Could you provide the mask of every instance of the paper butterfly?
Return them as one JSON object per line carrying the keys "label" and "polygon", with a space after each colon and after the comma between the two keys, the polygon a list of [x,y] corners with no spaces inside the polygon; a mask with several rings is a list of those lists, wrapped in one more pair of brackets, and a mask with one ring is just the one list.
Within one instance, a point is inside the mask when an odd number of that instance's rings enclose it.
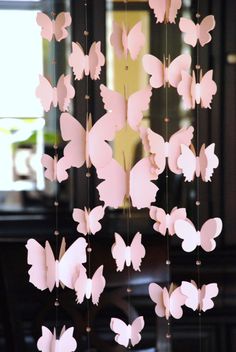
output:
{"label": "paper butterfly", "polygon": [[58,180],[58,182],[62,182],[68,178],[68,174],[65,170],[69,167],[67,160],[62,158],[58,161],[57,156],[54,156],[53,159],[50,155],[44,154],[43,154],[41,159],[41,163],[44,168],[46,168],[45,173],[44,173],[46,178],[52,182],[56,180]]}
{"label": "paper butterfly", "polygon": [[125,171],[118,162],[114,159],[106,166],[100,169],[97,169],[97,174],[99,179],[103,179],[104,181],[100,183],[97,187],[100,196],[100,200],[104,202],[106,206],[117,208],[123,204],[125,198],[128,199],[130,198],[133,206],[139,209],[149,207],[151,203],[155,201],[156,193],[158,191],[158,187],[150,181],[158,179],[156,173],[152,173],[152,164],[149,158],[147,157],[138,161],[130,171]]}
{"label": "paper butterfly", "polygon": [[59,260],[56,260],[53,253],[50,245],[48,241],[47,241],[44,249],[35,239],[29,239],[26,246],[28,253],[27,262],[31,267],[28,272],[30,277],[30,282],[36,287],[41,290],[49,289],[51,292],[55,285],[58,287],[60,282],[69,287],[72,286],[72,282],[81,264],[86,262],[86,250],[87,244],[84,238],[78,238],[65,253],[65,241],[62,242],[59,258]]}
{"label": "paper butterfly", "polygon": [[149,214],[151,218],[152,219],[156,221],[154,225],[153,226],[154,230],[160,233],[164,236],[166,235],[166,231],[171,237],[175,234],[174,225],[175,221],[181,219],[185,220],[187,218],[186,209],[184,208],[180,208],[174,207],[170,213],[171,214],[166,214],[166,212],[161,208],[159,208],[155,206],[151,206]]}
{"label": "paper butterfly", "polygon": [[193,134],[194,128],[190,126],[191,127],[185,127],[181,129],[175,133],[170,137],[169,142],[165,142],[162,136],[154,132],[149,128],[140,128],[140,132],[143,144],[146,151],[151,153],[154,157],[154,164],[156,171],[158,175],[162,173],[165,169],[166,165],[166,158],[168,158],[168,164],[169,168],[173,173],[177,174],[181,174],[181,169],[177,165],[177,160],[181,152],[181,144],[190,145]]}
{"label": "paper butterfly", "polygon": [[140,267],[142,260],[142,258],[144,258],[146,252],[144,247],[141,242],[142,236],[138,231],[134,237],[132,241],[130,246],[127,246],[121,236],[117,233],[115,233],[115,242],[113,245],[111,250],[113,258],[116,260],[117,270],[118,271],[123,271],[125,263],[129,268],[132,264],[134,270],[139,271],[140,271]]}
{"label": "paper butterfly", "polygon": [[70,76],[62,74],[59,79],[56,87],[52,87],[49,81],[43,76],[39,75],[40,82],[36,90],[36,96],[39,98],[44,110],[47,112],[50,110],[52,103],[55,108],[58,104],[60,111],[65,111],[69,109],[70,100],[75,96],[75,91],[73,87],[70,83]]}
{"label": "paper butterfly", "polygon": [[200,231],[197,231],[193,224],[190,220],[177,220],[174,225],[176,235],[183,240],[182,245],[183,250],[187,252],[192,252],[197,246],[201,246],[204,251],[209,252],[214,250],[216,246],[215,238],[219,236],[222,230],[222,220],[219,218],[211,218],[206,221],[202,226]]}
{"label": "paper butterfly", "polygon": [[75,79],[80,80],[83,78],[84,74],[87,76],[90,75],[91,80],[96,80],[100,78],[101,68],[105,63],[105,58],[101,51],[101,41],[92,44],[88,55],[85,55],[83,49],[79,43],[72,42],[72,52],[69,57],[68,62],[70,67],[72,67],[73,72],[75,75]]}
{"label": "paper butterfly", "polygon": [[211,108],[210,106],[213,96],[217,93],[217,88],[216,84],[212,78],[213,76],[213,70],[208,70],[203,77],[200,77],[199,83],[196,83],[196,78],[194,70],[191,76],[187,71],[181,71],[182,78],[177,88],[178,94],[182,96],[184,102],[185,108],[190,109],[195,109],[195,103],[200,104],[202,108]]}
{"label": "paper butterfly", "polygon": [[156,19],[156,23],[160,23],[165,22],[175,23],[175,18],[177,14],[177,11],[181,8],[182,2],[181,0],[149,0],[149,4],[150,8],[154,10],[154,12]]}
{"label": "paper butterfly", "polygon": [[202,180],[205,182],[211,181],[211,179],[214,169],[218,167],[219,163],[218,157],[214,154],[215,144],[213,143],[206,148],[204,143],[201,147],[199,156],[196,156],[195,151],[193,151],[185,145],[181,145],[181,154],[178,159],[177,162],[178,167],[181,169],[186,181],[191,182],[194,178],[194,176],[199,177],[201,176]]}
{"label": "paper butterfly", "polygon": [[212,298],[216,297],[217,296],[219,291],[218,287],[216,283],[207,284],[202,286],[201,289],[198,289],[197,284],[193,281],[189,282],[185,281],[182,281],[180,288],[182,293],[183,294],[187,297],[185,303],[185,305],[195,311],[197,308],[201,311],[205,311],[213,308],[214,304],[212,300]]}
{"label": "paper butterfly", "polygon": [[41,32],[41,36],[49,41],[51,41],[53,37],[54,34],[55,36],[56,41],[60,42],[60,41],[68,36],[68,32],[66,29],[71,23],[71,17],[69,12],[62,12],[58,14],[55,20],[51,20],[47,15],[41,12],[40,11],[37,15],[36,20],[38,25],[42,28]]}
{"label": "paper butterfly", "polygon": [[141,332],[144,327],[144,320],[143,316],[139,316],[131,323],[133,324],[126,324],[121,320],[117,318],[111,318],[110,325],[111,330],[115,333],[116,333],[115,340],[117,343],[123,346],[128,347],[129,343],[130,342],[132,346],[134,346],[140,342],[141,338],[140,332]]}
{"label": "paper butterfly", "polygon": [[60,117],[60,125],[62,140],[70,142],[65,146],[63,154],[66,160],[65,163],[69,165],[68,168],[73,167],[80,168],[85,162],[88,169],[92,164],[98,168],[104,167],[105,165],[109,163],[112,158],[112,149],[106,141],[112,141],[115,137],[116,127],[115,122],[110,114],[108,113],[103,116],[92,127],[91,114],[86,121],[86,128],[85,130],[78,120],[68,113],[63,113]]}
{"label": "paper butterfly", "polygon": [[81,265],[77,276],[74,282],[74,289],[76,292],[77,300],[76,298],[77,303],[82,303],[84,299],[84,296],[88,299],[92,298],[92,302],[94,305],[98,305],[99,300],[100,296],[103,291],[105,287],[106,282],[104,277],[103,274],[103,265],[102,265],[97,269],[92,278],[92,279],[88,278],[86,272],[86,268],[82,265]]}
{"label": "paper butterfly", "polygon": [[155,311],[156,315],[160,317],[164,317],[168,320],[170,316],[174,317],[175,319],[179,319],[182,317],[183,313],[182,306],[184,305],[186,298],[181,292],[180,287],[178,287],[174,289],[173,284],[171,286],[169,292],[166,287],[163,288],[159,286],[159,285],[155,283],[151,283],[149,286],[149,293],[150,297],[155,304],[156,302]]}
{"label": "paper butterfly", "polygon": [[85,206],[84,210],[76,208],[73,210],[73,214],[72,214],[74,221],[78,222],[77,231],[85,235],[90,234],[92,233],[93,235],[99,231],[101,230],[101,224],[98,222],[103,218],[105,210],[102,206],[97,206],[90,211]]}
{"label": "paper butterfly", "polygon": [[42,327],[42,336],[38,339],[37,346],[38,350],[44,352],[61,352],[59,351],[68,352],[72,352],[76,350],[77,346],[76,340],[74,339],[73,335],[74,329],[73,327],[69,328],[66,331],[65,326],[64,326],[61,332],[59,339],[56,338],[56,333],[55,328],[53,334],[52,333],[47,327],[43,326]]}
{"label": "paper butterfly", "polygon": [[127,34],[127,30],[124,25],[122,26],[121,26],[114,21],[113,22],[113,31],[110,38],[110,42],[113,47],[118,58],[120,58],[124,55],[126,57],[127,57],[129,53],[132,60],[136,60],[137,57],[140,51],[144,45],[145,43],[145,37],[142,31],[142,22],[140,21],[133,26]]}
{"label": "paper butterfly", "polygon": [[191,20],[187,18],[180,18],[179,26],[180,30],[184,33],[184,42],[194,47],[196,46],[198,39],[202,47],[206,44],[210,42],[212,38],[210,34],[208,33],[211,31],[215,28],[215,20],[213,15],[208,15],[210,16],[207,16],[202,20],[200,24],[196,24]]}
{"label": "paper butterfly", "polygon": [[117,92],[109,89],[105,85],[101,84],[100,87],[105,109],[111,113],[116,123],[117,130],[121,130],[125,126],[127,122],[131,128],[137,131],[141,121],[143,117],[143,112],[148,110],[151,96],[152,94],[152,89],[149,85],[145,88],[134,93],[126,100],[124,96]]}
{"label": "paper butterfly", "polygon": [[191,63],[191,56],[188,54],[184,54],[180,55],[174,59],[171,63],[169,57],[168,60],[164,56],[163,64],[159,59],[152,55],[151,54],[144,55],[142,60],[144,69],[147,73],[151,75],[150,81],[150,85],[154,88],[159,88],[166,85],[170,86],[177,87],[181,79],[181,72],[190,69]]}

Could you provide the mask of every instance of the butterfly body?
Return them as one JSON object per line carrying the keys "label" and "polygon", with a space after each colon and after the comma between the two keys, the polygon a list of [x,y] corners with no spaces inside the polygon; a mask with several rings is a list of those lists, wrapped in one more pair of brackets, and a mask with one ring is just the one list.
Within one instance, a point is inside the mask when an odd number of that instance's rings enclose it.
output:
{"label": "butterfly body", "polygon": [[58,339],[56,337],[56,333],[55,328],[53,334],[51,332],[47,327],[43,326],[42,327],[42,336],[38,339],[37,346],[38,350],[44,352],[72,352],[76,350],[77,346],[76,340],[75,340],[73,336],[74,328],[72,327],[67,329],[67,331],[64,326]]}
{"label": "butterfly body", "polygon": [[181,8],[182,2],[181,0],[149,0],[149,4],[150,8],[154,10],[154,12],[156,19],[156,23],[163,23],[161,22],[170,23],[175,23],[175,19],[177,14],[177,11]]}
{"label": "butterfly body", "polygon": [[132,346],[134,346],[140,342],[141,338],[140,332],[141,332],[144,326],[144,320],[143,316],[139,316],[131,323],[133,324],[125,324],[121,319],[115,318],[111,318],[110,325],[111,330],[116,333],[115,340],[117,343],[123,346],[128,347],[129,343],[130,342]]}
{"label": "butterfly body", "polygon": [[66,160],[62,158],[58,161],[58,157],[54,155],[53,159],[50,155],[44,154],[43,153],[41,160],[41,162],[42,166],[46,168],[45,173],[44,173],[46,178],[52,182],[56,180],[58,180],[58,182],[61,182],[67,179],[68,177],[66,170],[68,166],[67,164],[67,160]]}
{"label": "butterfly body", "polygon": [[56,19],[51,20],[47,15],[41,12],[40,11],[37,15],[36,20],[38,25],[42,28],[41,32],[41,36],[49,41],[53,40],[53,36],[55,36],[56,41],[60,42],[61,40],[66,38],[68,36],[68,32],[66,29],[71,23],[71,17],[69,12],[62,12],[57,15]]}
{"label": "butterfly body", "polygon": [[165,236],[167,232],[171,237],[175,234],[174,225],[175,221],[179,219],[185,219],[187,218],[186,209],[184,208],[179,208],[175,207],[171,210],[170,214],[167,213],[161,208],[156,207],[151,205],[149,214],[151,218],[151,219],[155,220],[155,224],[153,226],[154,230],[160,233],[164,236]]}
{"label": "butterfly body", "polygon": [[93,235],[101,229],[101,224],[98,222],[103,218],[104,214],[104,208],[101,206],[97,206],[91,210],[84,207],[84,210],[76,208],[73,211],[73,219],[77,222],[79,223],[77,227],[77,231],[85,235],[87,234],[91,234],[92,233]]}

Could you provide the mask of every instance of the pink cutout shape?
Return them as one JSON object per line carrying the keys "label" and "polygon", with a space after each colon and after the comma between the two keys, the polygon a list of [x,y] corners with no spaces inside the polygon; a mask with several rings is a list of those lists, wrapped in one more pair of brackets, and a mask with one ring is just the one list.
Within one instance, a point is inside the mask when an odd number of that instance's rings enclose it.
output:
{"label": "pink cutout shape", "polygon": [[195,311],[195,310],[200,309],[198,310],[206,312],[205,311],[213,308],[215,303],[211,300],[218,295],[219,291],[218,287],[216,283],[207,284],[202,286],[201,289],[198,289],[197,285],[192,279],[191,282],[183,281],[182,282],[180,287],[182,294],[183,294],[187,297],[185,303],[185,305]]}
{"label": "pink cutout shape", "polygon": [[167,84],[172,86],[176,88],[181,80],[181,72],[184,71],[189,70],[191,65],[191,56],[188,54],[182,54],[175,58],[172,62],[168,64],[168,61],[164,57],[164,63],[154,56],[149,54],[145,54],[142,59],[144,69],[147,73],[151,75],[150,81],[150,85],[154,88],[159,88]]}
{"label": "pink cutout shape", "polygon": [[70,83],[70,76],[62,74],[59,79],[56,87],[52,87],[49,81],[43,76],[39,75],[40,82],[36,90],[36,96],[40,99],[43,109],[47,112],[50,110],[52,103],[55,108],[58,103],[60,111],[65,111],[69,109],[70,100],[75,96],[75,91],[73,87]]}
{"label": "pink cutout shape", "polygon": [[36,287],[41,290],[49,289],[51,292],[55,285],[58,287],[60,282],[70,288],[73,288],[74,275],[76,274],[79,267],[82,263],[86,262],[86,250],[87,244],[84,238],[78,238],[65,252],[65,240],[62,241],[59,260],[55,258],[50,245],[48,241],[46,241],[45,248],[40,245],[36,240],[30,238],[27,242],[26,247],[28,251],[27,262],[31,267],[28,272],[30,279],[29,281]]}
{"label": "pink cutout shape", "polygon": [[143,112],[149,108],[150,99],[152,94],[152,88],[149,86],[145,87],[145,88],[134,93],[126,100],[124,96],[119,93],[115,91],[111,90],[102,84],[100,86],[101,94],[103,101],[105,109],[111,113],[114,120],[116,124],[117,130],[120,130],[128,123],[131,128],[137,131],[143,117]]}
{"label": "pink cutout shape", "polygon": [[144,320],[143,316],[139,316],[131,323],[133,324],[128,324],[128,325],[121,320],[117,318],[111,318],[110,325],[111,330],[115,333],[116,333],[115,340],[117,343],[123,346],[128,347],[129,343],[130,342],[132,346],[134,346],[140,342],[141,338],[140,332],[141,332],[144,327]]}
{"label": "pink cutout shape", "polygon": [[145,37],[142,31],[142,22],[140,21],[135,24],[128,32],[124,25],[121,26],[113,20],[113,31],[110,37],[110,42],[113,47],[118,58],[122,58],[124,55],[127,59],[128,53],[129,53],[132,60],[136,60],[140,51],[145,43]]}
{"label": "pink cutout shape", "polygon": [[76,292],[77,300],[76,298],[77,303],[82,303],[85,296],[87,300],[88,299],[92,298],[92,302],[94,305],[98,305],[101,293],[102,293],[105,287],[106,281],[103,275],[103,265],[100,266],[95,272],[92,278],[88,278],[86,272],[86,268],[82,265],[81,264],[77,275],[74,281],[74,289]]}
{"label": "pink cutout shape", "polygon": [[68,178],[68,174],[65,169],[68,169],[69,165],[67,164],[67,160],[62,158],[58,161],[56,156],[55,155],[53,159],[50,155],[44,154],[43,154],[41,159],[41,163],[46,170],[45,171],[45,177],[52,182],[56,180],[58,180],[58,182],[62,182]]}
{"label": "pink cutout shape", "polygon": [[198,39],[202,47],[206,44],[210,42],[212,38],[209,32],[213,30],[215,27],[215,20],[213,15],[209,15],[204,18],[203,19],[200,24],[198,23],[196,24],[190,19],[182,17],[180,19],[179,26],[180,30],[184,33],[184,42],[194,47],[196,46]]}
{"label": "pink cutout shape", "polygon": [[105,209],[101,206],[97,206],[90,211],[85,206],[84,210],[78,208],[74,208],[72,216],[73,216],[74,221],[78,222],[77,231],[85,235],[90,234],[94,234],[101,230],[101,225],[99,222],[104,216]]}
{"label": "pink cutout shape", "polygon": [[194,70],[191,76],[188,72],[184,71],[181,72],[182,78],[177,88],[178,94],[182,96],[184,104],[186,109],[195,109],[195,103],[200,104],[202,108],[211,108],[210,104],[211,104],[213,97],[217,93],[217,88],[216,84],[213,79],[213,70],[208,70],[203,77],[200,77],[199,83],[196,83],[196,78]]}
{"label": "pink cutout shape", "polygon": [[219,163],[218,157],[214,154],[215,144],[213,143],[206,148],[205,149],[205,144],[202,145],[199,156],[196,157],[195,153],[189,148],[185,145],[181,145],[181,154],[178,159],[177,162],[178,167],[182,170],[182,172],[185,177],[185,181],[189,182],[193,180],[195,175],[197,177],[201,177],[204,182],[210,181],[214,171],[214,169],[218,167]]}
{"label": "pink cutout shape", "polygon": [[55,34],[55,40],[59,42],[63,39],[64,39],[68,36],[68,32],[66,29],[71,23],[71,17],[69,12],[62,12],[58,14],[55,20],[51,20],[45,13],[39,12],[37,15],[36,19],[37,23],[41,28],[41,34],[42,38],[46,39],[50,42]]}
{"label": "pink cutout shape", "polygon": [[79,43],[72,42],[72,52],[69,57],[68,61],[69,65],[72,69],[75,76],[75,79],[80,80],[83,78],[84,74],[87,76],[90,75],[91,80],[96,80],[100,78],[101,68],[105,63],[105,58],[101,51],[101,41],[93,43],[90,48],[88,55],[85,55],[83,49]]}
{"label": "pink cutout shape", "polygon": [[206,221],[202,226],[200,231],[197,231],[193,224],[189,219],[185,220],[177,220],[174,225],[176,235],[183,240],[182,245],[183,250],[187,252],[192,252],[197,246],[201,246],[204,251],[209,252],[214,250],[216,246],[215,238],[219,236],[222,230],[222,220],[219,218],[211,218]]}
{"label": "pink cutout shape", "polygon": [[175,19],[178,11],[181,7],[182,5],[182,1],[180,0],[149,0],[149,5],[151,9],[153,9],[155,17],[156,17],[156,23],[160,23],[164,22],[166,23],[170,22],[171,23],[175,23]]}
{"label": "pink cutout shape", "polygon": [[61,352],[59,351],[68,352],[73,352],[76,350],[77,346],[76,340],[73,338],[74,328],[73,327],[66,329],[65,330],[65,326],[62,328],[61,333],[59,339],[56,338],[56,333],[55,328],[53,334],[47,327],[43,326],[42,327],[42,336],[38,339],[37,346],[38,350],[44,352]]}
{"label": "pink cutout shape", "polygon": [[121,236],[117,233],[115,233],[115,242],[113,245],[111,250],[113,258],[115,259],[117,267],[117,271],[123,271],[125,263],[129,268],[132,264],[134,270],[139,271],[140,271],[140,267],[142,260],[144,257],[146,253],[145,248],[141,242],[142,238],[142,237],[141,233],[137,232],[132,241],[130,246],[127,246]]}
{"label": "pink cutout shape", "polygon": [[158,191],[158,187],[150,181],[157,179],[157,175],[152,171],[153,167],[150,158],[146,157],[137,162],[130,171],[125,171],[115,159],[112,159],[110,163],[103,168],[97,170],[98,178],[105,180],[100,183],[97,187],[100,196],[100,200],[104,202],[106,207],[108,206],[117,208],[123,204],[125,198],[130,198],[133,206],[139,209],[149,207],[151,203],[155,201],[156,193]]}
{"label": "pink cutout shape", "polygon": [[149,286],[149,293],[150,297],[155,304],[156,304],[155,308],[155,312],[157,316],[161,317],[165,317],[168,320],[170,316],[174,317],[175,319],[179,319],[182,317],[183,313],[182,307],[185,303],[186,298],[181,292],[180,287],[174,288],[173,284],[171,284],[171,286],[169,290],[165,287],[163,288],[159,286],[159,285],[155,283],[151,283]]}
{"label": "pink cutout shape", "polygon": [[151,218],[152,219],[156,221],[154,225],[153,226],[154,230],[160,233],[164,236],[166,235],[166,231],[171,237],[175,234],[174,225],[175,221],[181,219],[185,220],[187,218],[186,209],[184,208],[179,208],[175,207],[171,210],[170,214],[166,214],[166,212],[161,208],[159,208],[155,206],[151,206],[149,214]]}

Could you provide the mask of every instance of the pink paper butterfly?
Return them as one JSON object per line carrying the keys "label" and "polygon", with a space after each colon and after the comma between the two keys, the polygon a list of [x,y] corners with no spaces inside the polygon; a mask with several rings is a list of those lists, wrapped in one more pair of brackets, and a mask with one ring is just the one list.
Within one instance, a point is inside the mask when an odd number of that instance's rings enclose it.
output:
{"label": "pink paper butterfly", "polygon": [[53,159],[50,155],[44,154],[43,153],[41,160],[41,164],[46,168],[45,173],[44,172],[46,178],[52,182],[56,180],[58,180],[58,182],[62,182],[68,178],[68,173],[65,171],[69,166],[66,159],[61,158],[58,162],[57,157],[55,155]]}
{"label": "pink paper butterfly", "polygon": [[85,55],[83,49],[79,43],[72,42],[72,52],[69,57],[68,63],[72,68],[75,75],[75,79],[80,80],[83,78],[84,74],[87,76],[90,75],[91,80],[96,80],[100,78],[101,68],[105,63],[105,58],[101,51],[101,41],[92,44],[88,55]]}
{"label": "pink paper butterfly", "polygon": [[185,33],[184,38],[184,42],[194,47],[196,46],[198,39],[202,47],[206,44],[210,42],[212,38],[209,32],[215,28],[215,20],[213,15],[209,15],[202,20],[200,24],[196,24],[191,20],[187,18],[182,17],[181,19],[180,17],[179,27],[182,32]]}
{"label": "pink paper butterfly", "polygon": [[28,253],[27,262],[31,267],[28,272],[30,277],[30,282],[36,287],[41,290],[49,289],[51,292],[55,285],[58,287],[60,281],[68,287],[72,286],[71,282],[79,267],[82,263],[86,262],[86,250],[87,244],[84,238],[78,238],[65,253],[65,240],[62,241],[61,249],[60,251],[59,260],[56,260],[48,240],[46,243],[45,248],[40,245],[35,239],[29,239],[26,246]]}
{"label": "pink paper butterfly", "polygon": [[85,206],[84,210],[76,208],[73,210],[73,214],[72,214],[74,221],[78,222],[77,231],[85,235],[90,234],[92,233],[93,235],[99,231],[101,230],[101,224],[98,222],[103,218],[105,210],[102,206],[97,206],[90,211],[90,209],[88,210]]}
{"label": "pink paper butterfly", "polygon": [[111,113],[115,121],[118,130],[121,130],[125,126],[127,122],[131,128],[137,131],[141,121],[143,117],[143,112],[149,108],[150,99],[152,94],[152,89],[149,85],[145,88],[134,93],[126,100],[124,96],[117,92],[109,89],[104,85],[100,85],[101,93],[103,100],[104,104],[104,108]]}
{"label": "pink paper butterfly", "polygon": [[158,187],[150,181],[157,179],[157,175],[152,172],[152,164],[149,158],[147,157],[138,161],[130,171],[125,171],[118,162],[114,159],[106,166],[97,170],[98,178],[105,180],[100,183],[97,187],[100,196],[100,200],[104,202],[106,206],[117,208],[123,204],[125,198],[130,198],[133,206],[139,209],[141,208],[150,207],[150,204],[155,201],[156,192],[158,191]]}
{"label": "pink paper butterfly", "polygon": [[200,74],[200,78],[199,83],[196,83],[196,78],[194,70],[191,76],[187,71],[181,71],[182,78],[177,88],[178,94],[182,96],[184,102],[185,108],[190,109],[195,109],[195,103],[200,104],[202,108],[211,108],[210,106],[213,96],[217,93],[217,88],[216,84],[212,78],[213,76],[213,70],[208,70],[202,78],[202,74]]}
{"label": "pink paper butterfly", "polygon": [[209,252],[214,250],[216,246],[215,238],[219,236],[222,230],[222,220],[219,218],[211,218],[206,221],[202,226],[200,231],[197,231],[193,224],[190,220],[177,220],[174,225],[176,235],[183,240],[182,245],[183,250],[187,252],[192,252],[197,246],[201,246],[204,251]]}
{"label": "pink paper butterfly", "polygon": [[150,85],[154,88],[159,88],[166,85],[170,86],[177,87],[181,79],[181,71],[189,70],[191,65],[191,56],[188,54],[184,54],[180,55],[174,59],[171,63],[169,57],[168,59],[164,57],[163,64],[159,59],[152,55],[148,54],[144,55],[142,60],[144,69],[147,73],[151,75],[150,81]]}
{"label": "pink paper butterfly", "polygon": [[48,112],[53,104],[54,107],[56,107],[58,103],[60,111],[65,111],[69,109],[70,100],[75,96],[75,91],[73,87],[70,83],[70,76],[62,74],[59,79],[56,87],[52,87],[49,81],[43,76],[39,75],[39,79],[40,81],[39,85],[36,89],[36,95],[39,99],[45,111]]}
{"label": "pink paper butterfly", "polygon": [[135,26],[130,29],[129,33],[126,32],[128,32],[124,25],[122,26],[121,26],[114,21],[113,22],[113,31],[110,38],[110,42],[113,47],[118,58],[120,58],[124,55],[126,57],[127,57],[129,52],[132,60],[136,60],[137,57],[140,51],[144,45],[145,43],[145,37],[142,31],[142,22],[140,21],[134,25]]}
{"label": "pink paper butterfly", "polygon": [[68,352],[72,352],[76,350],[77,346],[76,340],[74,339],[73,335],[74,329],[73,327],[69,328],[66,331],[65,326],[62,329],[59,339],[56,338],[56,333],[55,328],[53,334],[52,333],[47,327],[43,326],[42,327],[42,336],[38,339],[37,346],[38,350],[44,352],[55,352],[59,351]]}
{"label": "pink paper butterfly", "polygon": [[78,120],[68,113],[63,113],[60,117],[60,125],[62,140],[70,142],[65,146],[63,154],[69,169],[69,167],[73,167],[80,168],[85,162],[87,168],[91,167],[91,163],[98,168],[104,167],[105,165],[109,163],[112,158],[112,149],[106,141],[112,141],[115,137],[116,127],[111,115],[108,113],[103,116],[92,126],[91,114],[86,121],[86,128],[85,130]]}
{"label": "pink paper butterfly", "polygon": [[201,289],[198,289],[197,284],[192,280],[191,282],[183,281],[182,282],[180,287],[182,294],[183,294],[187,297],[185,303],[185,305],[195,311],[197,308],[201,311],[205,311],[213,308],[214,304],[212,300],[212,298],[217,296],[219,291],[218,287],[216,283],[207,284],[202,286]]}
{"label": "pink paper butterfly", "polygon": [[145,150],[153,154],[154,160],[154,168],[158,175],[162,173],[165,169],[166,165],[166,158],[168,158],[168,164],[169,168],[173,173],[177,174],[181,174],[181,169],[177,165],[177,160],[181,152],[181,144],[190,145],[193,134],[194,128],[190,126],[191,127],[185,127],[181,129],[175,133],[170,137],[169,142],[165,142],[162,136],[154,132],[149,128],[140,128],[140,132],[141,136],[144,146]]}
{"label": "pink paper butterfly", "polygon": [[77,276],[74,282],[74,288],[76,292],[77,299],[77,303],[82,303],[84,299],[84,296],[88,299],[92,298],[92,302],[94,305],[98,305],[100,296],[103,291],[105,287],[106,282],[104,277],[103,274],[103,265],[102,265],[97,269],[92,278],[92,279],[88,278],[86,272],[86,268],[82,265],[80,265],[79,271]]}
{"label": "pink paper butterfly", "polygon": [[129,268],[132,264],[134,270],[139,271],[140,271],[140,267],[142,260],[142,258],[144,258],[146,252],[144,247],[141,242],[142,236],[138,231],[134,237],[132,241],[130,246],[127,246],[121,236],[117,233],[115,233],[115,242],[113,245],[111,250],[113,258],[116,260],[117,270],[118,271],[123,271],[125,263]]}
{"label": "pink paper butterfly", "polygon": [[58,14],[55,20],[51,20],[45,13],[39,12],[37,15],[36,20],[38,25],[42,28],[41,32],[41,36],[49,41],[51,41],[53,37],[54,34],[55,36],[56,41],[60,42],[60,41],[68,36],[68,32],[66,29],[66,27],[70,26],[71,22],[71,17],[69,12],[62,12]]}
{"label": "pink paper butterfly", "polygon": [[186,209],[184,208],[180,208],[174,207],[170,213],[171,214],[166,214],[166,212],[161,208],[156,207],[151,205],[149,214],[151,218],[152,219],[156,221],[154,225],[153,226],[154,230],[160,233],[164,236],[166,235],[166,231],[171,237],[175,234],[174,225],[175,221],[181,219],[185,220],[187,218]]}
{"label": "pink paper butterfly", "polygon": [[154,303],[156,303],[155,311],[156,315],[160,317],[164,317],[168,320],[170,316],[174,317],[175,319],[179,319],[182,317],[183,313],[182,307],[185,303],[186,298],[181,292],[180,287],[174,288],[173,284],[171,284],[169,292],[166,287],[162,288],[157,284],[152,282],[149,286],[149,293],[150,297]]}
{"label": "pink paper butterfly", "polygon": [[130,342],[132,346],[134,346],[140,342],[141,338],[140,332],[141,332],[144,327],[144,320],[143,316],[139,316],[131,323],[133,324],[126,324],[121,320],[117,318],[111,318],[110,325],[111,330],[115,333],[116,333],[115,340],[117,343],[123,346],[128,347],[129,343]]}
{"label": "pink paper butterfly", "polygon": [[185,177],[185,181],[191,182],[196,174],[196,177],[201,177],[204,182],[210,181],[215,168],[217,168],[219,163],[218,157],[214,154],[215,144],[213,143],[206,148],[205,149],[205,144],[202,145],[199,156],[196,157],[195,151],[193,151],[185,145],[181,145],[181,154],[178,159],[177,162],[178,167],[182,170],[182,172]]}
{"label": "pink paper butterfly", "polygon": [[177,14],[177,11],[181,8],[182,4],[182,0],[149,0],[149,4],[150,8],[154,10],[154,12],[156,19],[156,23],[160,22],[160,23],[164,22],[166,23],[170,22],[171,23],[175,23],[175,18]]}

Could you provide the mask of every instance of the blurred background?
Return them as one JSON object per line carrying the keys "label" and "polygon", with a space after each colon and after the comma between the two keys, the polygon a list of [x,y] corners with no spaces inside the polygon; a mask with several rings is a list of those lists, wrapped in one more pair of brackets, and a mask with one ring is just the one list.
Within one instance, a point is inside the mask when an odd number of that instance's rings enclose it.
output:
{"label": "blurred background", "polygon": [[[1,47],[0,64],[0,351],[12,352],[37,351],[36,343],[41,334],[41,325],[53,328],[55,319],[55,292],[37,290],[28,280],[27,252],[25,246],[28,239],[34,238],[43,244],[47,240],[54,246],[55,209],[54,204],[56,188],[55,184],[45,180],[40,160],[43,152],[54,155],[53,144],[61,139],[58,123],[60,112],[55,107],[45,114],[35,94],[39,74],[44,74],[55,86],[60,74],[69,72],[67,58],[71,51],[71,41],[77,41],[85,48],[85,8],[83,0],[0,0],[0,43]],[[172,281],[179,285],[182,280],[197,280],[196,253],[184,254],[179,240],[171,239],[170,244],[171,270],[166,266],[167,239],[153,231],[153,222],[149,219],[148,210],[131,209],[130,232],[132,236],[138,231],[142,232],[146,253],[141,272],[131,272],[130,283],[126,270],[118,274],[110,250],[114,240],[114,231],[124,235],[128,229],[124,209],[107,209],[101,232],[91,239],[93,251],[91,258],[92,271],[103,263],[107,285],[97,308],[90,304],[91,330],[91,352],[123,351],[126,349],[114,343],[114,335],[109,329],[110,317],[115,316],[127,320],[128,303],[127,296],[127,286],[132,288],[130,307],[132,316],[143,315],[146,323],[140,344],[131,349],[142,352],[169,351],[236,352],[236,237],[235,232],[236,178],[236,51],[235,24],[236,2],[232,0],[200,0],[200,15],[214,14],[216,22],[211,43],[200,49],[200,61],[203,72],[213,68],[218,90],[210,110],[200,110],[200,143],[216,143],[216,152],[221,162],[213,176],[212,183],[200,184],[200,223],[211,217],[222,217],[224,226],[222,235],[217,239],[217,249],[207,255],[200,251],[202,283],[218,282],[220,292],[215,300],[215,307],[201,316],[201,330],[197,312],[186,309],[181,320],[171,320],[171,339],[166,339],[167,327],[166,319],[155,316],[154,305],[148,294],[148,283],[156,282],[163,286]],[[105,113],[99,87],[101,83],[123,94],[124,85],[128,83],[128,95],[146,86],[149,79],[142,66],[142,54],[150,53],[162,59],[165,49],[165,24],[155,24],[155,18],[146,1],[87,0],[88,16],[88,44],[101,40],[102,50],[106,57],[106,66],[102,68],[101,81],[89,82],[89,107],[94,123]],[[83,207],[88,202],[86,168],[71,170],[69,180],[60,184],[58,192],[59,202],[59,229],[70,245],[77,237],[76,226],[71,215],[74,207]],[[126,61],[116,59],[110,40],[113,19],[119,23],[127,21],[130,28],[140,19],[146,39],[145,45],[137,60],[128,62],[129,70],[125,71]],[[67,289],[59,291],[58,327],[74,326],[79,351],[87,351],[87,304],[76,305],[74,292]],[[35,22],[38,10],[47,13],[49,17],[62,11],[70,11],[72,18],[71,31],[67,39],[60,42],[42,40],[39,27]],[[169,206],[187,207],[188,217],[196,223],[196,182],[185,184],[183,177],[169,173]],[[129,167],[142,157],[143,151],[138,134],[129,128],[118,133],[113,144],[114,157],[122,163],[124,147]],[[168,92],[169,109],[169,129],[170,135],[183,126],[196,125],[195,111],[185,111],[175,89],[170,88]],[[143,124],[164,136],[165,132],[165,89],[154,89],[149,111],[145,113]],[[177,25],[168,26],[168,50],[172,59],[181,53],[188,52],[192,55],[192,69],[196,65],[197,53],[184,43]],[[73,82],[77,93],[69,110],[85,127],[86,107],[84,100],[86,90],[86,80]],[[194,19],[197,11],[197,0],[183,0],[182,8],[177,17],[177,24],[181,15]],[[92,168],[90,195],[92,208],[100,203],[96,187],[98,183],[96,172]],[[158,179],[157,206],[165,207],[165,174]],[[58,154],[62,153],[64,143],[60,143]]]}

